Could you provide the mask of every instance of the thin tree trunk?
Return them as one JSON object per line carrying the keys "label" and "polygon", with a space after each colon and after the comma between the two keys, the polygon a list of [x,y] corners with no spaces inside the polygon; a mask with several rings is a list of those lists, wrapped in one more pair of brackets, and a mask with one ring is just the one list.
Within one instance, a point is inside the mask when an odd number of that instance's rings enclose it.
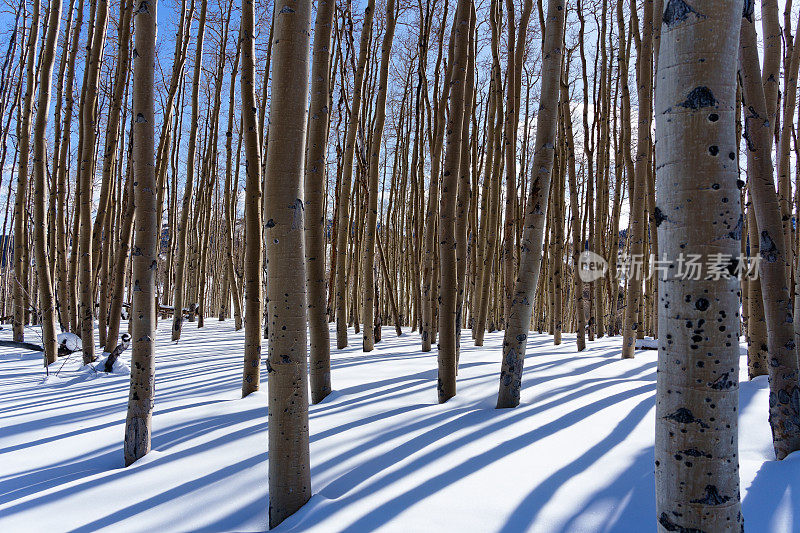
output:
{"label": "thin tree trunk", "polygon": [[388,86],[389,63],[396,22],[395,0],[387,0],[386,13],[386,26],[381,51],[381,60],[375,107],[376,110],[370,144],[367,181],[368,203],[363,245],[363,316],[363,351],[368,352],[374,348],[375,339],[374,334],[374,306],[375,284],[374,278],[375,238],[377,227],[378,191],[381,144],[383,137]]}
{"label": "thin tree trunk", "polygon": [[[644,261],[644,244],[647,220],[645,214],[647,187],[647,180],[649,169],[649,153],[651,142],[651,110],[653,79],[652,75],[653,55],[653,0],[645,0],[644,7],[643,34],[641,41],[641,55],[637,58],[638,78],[638,98],[639,102],[638,115],[637,146],[634,174],[634,182],[630,223],[630,255],[633,264]],[[638,317],[642,301],[642,274],[634,268],[629,274],[627,284],[626,302],[623,329],[622,358],[633,358],[635,351],[635,339],[644,326]]]}
{"label": "thin tree trunk", "polygon": [[172,341],[180,340],[183,320],[183,310],[186,288],[186,278],[187,241],[189,234],[189,212],[193,191],[195,168],[195,159],[199,118],[199,90],[206,20],[207,0],[201,0],[201,6],[195,57],[195,63],[192,87],[192,112],[188,148],[185,185],[181,208],[180,223],[177,229],[177,236],[178,240],[175,261],[175,271],[174,281]]}
{"label": "thin tree trunk", "polygon": [[24,341],[24,328],[26,324],[26,312],[30,299],[26,289],[25,278],[26,263],[24,258],[27,247],[27,240],[25,236],[25,228],[27,224],[27,215],[26,211],[29,185],[28,180],[29,171],[28,160],[30,153],[31,119],[36,80],[35,61],[39,27],[39,3],[35,1],[24,59],[26,70],[26,87],[20,112],[18,173],[17,178],[17,190],[15,199],[14,250],[13,254],[15,275],[13,286],[14,314],[13,325],[13,340],[20,342]]}
{"label": "thin tree trunk", "polygon": [[794,400],[798,390],[798,364],[793,327],[793,304],[790,298],[788,257],[784,245],[778,197],[774,187],[774,171],[770,154],[772,127],[767,118],[768,110],[760,77],[760,69],[751,6],[741,23],[740,62],[745,113],[745,137],[747,149],[749,186],[752,197],[760,240],[759,276],[762,282],[762,293],[766,318],[769,350],[770,412],[769,420],[771,425],[776,456],[779,460],[800,448],[800,408]]}
{"label": "thin tree trunk", "polygon": [[[242,5],[242,16],[240,33],[242,72],[241,76],[242,126],[242,134],[245,145],[246,188],[245,193],[245,278],[244,282],[245,304],[245,339],[242,396],[244,397],[260,388],[261,334],[263,313],[262,292],[262,267],[263,255],[262,250],[261,175],[259,136],[257,123],[254,80],[255,72],[254,58],[255,52],[253,3],[249,0],[245,0]],[[270,408],[270,418],[273,412]]]}
{"label": "thin tree trunk", "polygon": [[[50,256],[47,251],[46,190],[46,132],[50,103],[52,76],[56,47],[59,31],[62,5],[61,0],[50,0],[46,41],[41,57],[38,101],[35,123],[33,164],[35,181],[33,198],[34,206],[34,235],[36,266],[38,274],[39,302],[42,324],[42,341],[46,365],[55,362],[57,357],[55,302],[50,263]],[[34,18],[38,17],[40,0],[34,0]]]}
{"label": "thin tree trunk", "polygon": [[358,64],[355,72],[352,103],[345,144],[341,188],[339,192],[338,224],[336,240],[337,255],[335,289],[335,302],[337,341],[337,348],[342,349],[347,346],[347,282],[348,274],[347,247],[350,230],[350,200],[353,175],[353,161],[357,131],[359,126],[365,66],[369,55],[369,45],[372,32],[374,9],[374,0],[368,0],[363,23]]}
{"label": "thin tree trunk", "polygon": [[468,48],[470,43],[469,24],[471,9],[471,0],[459,0],[454,19],[452,36],[453,44],[453,60],[447,68],[453,73],[449,76],[451,87],[451,104],[447,124],[446,147],[443,170],[439,216],[439,255],[440,259],[439,308],[438,383],[437,387],[439,403],[443,403],[456,395],[456,374],[458,343],[458,329],[456,244],[455,219],[461,157],[461,139],[463,132],[462,124],[465,100],[465,89]]}
{"label": "thin tree trunk", "polygon": [[559,91],[563,53],[563,39],[566,9],[562,0],[549,0],[542,69],[542,87],[537,118],[536,143],[533,164],[534,172],[527,201],[519,269],[510,313],[504,336],[502,361],[497,408],[514,407],[519,404],[523,364],[535,293],[542,261],[542,248],[553,164],[558,113]]}

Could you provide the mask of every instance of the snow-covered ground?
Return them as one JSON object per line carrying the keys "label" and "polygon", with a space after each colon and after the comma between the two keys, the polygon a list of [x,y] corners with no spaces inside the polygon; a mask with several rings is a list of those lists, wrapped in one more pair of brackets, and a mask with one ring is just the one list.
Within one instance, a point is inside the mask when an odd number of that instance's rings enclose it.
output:
{"label": "snow-covered ground", "polygon": [[[313,496],[309,504],[277,529],[283,531],[516,532],[655,531],[653,452],[656,351],[640,351],[634,360],[620,360],[620,338],[596,340],[584,353],[576,353],[573,335],[557,348],[545,334],[529,338],[521,406],[512,410],[495,410],[502,333],[488,334],[484,348],[473,348],[468,330],[464,332],[457,396],[444,405],[436,404],[436,352],[421,353],[418,335],[407,332],[399,339],[388,326],[374,352],[361,353],[359,336],[352,334],[348,350],[332,350],[333,395],[310,411]],[[233,321],[208,320],[202,330],[187,322],[179,344],[169,342],[170,321],[159,323],[153,453],[129,468],[123,468],[122,441],[129,383],[126,374],[102,374],[80,366],[80,353],[73,354],[57,375],[45,378],[39,353],[0,350],[0,532],[115,531],[263,531],[267,529],[267,411],[266,383],[261,392],[240,400],[243,333],[233,331]],[[743,509],[747,531],[800,531],[800,454],[774,462],[767,419],[767,379],[748,382],[743,370],[740,401],[740,450]],[[3,329],[0,338],[10,338],[11,331]]]}

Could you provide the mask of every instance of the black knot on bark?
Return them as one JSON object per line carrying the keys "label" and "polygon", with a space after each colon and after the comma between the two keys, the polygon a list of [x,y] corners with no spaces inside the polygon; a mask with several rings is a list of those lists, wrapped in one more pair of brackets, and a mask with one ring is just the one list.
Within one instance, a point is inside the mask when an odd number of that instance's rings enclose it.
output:
{"label": "black knot on bark", "polygon": [[683,103],[677,104],[685,108],[696,110],[705,107],[711,107],[716,105],[717,101],[714,96],[712,91],[708,87],[702,86],[695,87],[687,96],[687,98]]}
{"label": "black knot on bark", "polygon": [[775,243],[766,230],[761,232],[760,241],[760,254],[763,260],[769,263],[774,262],[778,260],[778,251]]}
{"label": "black knot on bark", "polygon": [[654,210],[653,215],[653,219],[656,226],[657,227],[665,220],[667,220],[667,218],[663,213],[659,207],[655,207]]}
{"label": "black knot on bark", "polygon": [[670,27],[679,22],[685,21],[690,13],[694,13],[699,18],[705,18],[705,16],[697,12],[683,0],[669,0],[669,1],[663,15],[663,22],[669,27]]}
{"label": "black knot on bark", "polygon": [[705,496],[702,498],[691,500],[691,503],[694,503],[708,505],[720,505],[725,503],[730,500],[730,497],[721,495],[715,485],[707,485],[705,488]]}

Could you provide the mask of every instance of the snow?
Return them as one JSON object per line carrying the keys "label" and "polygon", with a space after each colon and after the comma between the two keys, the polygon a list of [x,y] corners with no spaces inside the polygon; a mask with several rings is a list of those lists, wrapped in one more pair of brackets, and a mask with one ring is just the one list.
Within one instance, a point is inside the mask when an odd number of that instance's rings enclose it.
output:
{"label": "snow", "polygon": [[82,342],[81,337],[73,333],[67,332],[62,332],[57,335],[57,341],[59,346],[63,345],[69,350],[73,352],[77,351],[82,349]]}
{"label": "snow", "polygon": [[[436,404],[436,351],[421,353],[418,334],[407,331],[398,339],[388,326],[374,352],[362,353],[359,336],[351,333],[349,349],[332,351],[333,394],[310,410],[313,497],[309,503],[275,531],[598,532],[655,531],[653,451],[656,350],[639,351],[633,360],[620,359],[620,337],[592,341],[585,352],[576,353],[574,334],[556,348],[547,335],[530,335],[519,408],[495,410],[502,333],[487,334],[484,348],[473,348],[468,330],[463,333],[457,396],[444,405]],[[60,531],[265,531],[267,527],[267,387],[245,399],[240,398],[243,332],[235,332],[232,321],[207,320],[205,328],[185,327],[179,344],[169,342],[171,321],[161,321],[157,338],[156,403],[153,421],[153,452],[129,468],[123,468],[122,443],[129,383],[127,374],[97,372],[81,366],[80,353],[72,355],[59,372],[46,378],[40,359],[9,349],[0,349],[0,532]],[[788,532],[800,529],[800,453],[775,463],[767,418],[768,386],[765,377],[747,383],[743,357],[740,405],[740,451],[743,509],[748,531]],[[119,360],[129,365],[130,349]]]}
{"label": "snow", "polygon": [[642,339],[636,339],[635,344],[635,349],[657,350],[658,348],[657,339],[646,337]]}

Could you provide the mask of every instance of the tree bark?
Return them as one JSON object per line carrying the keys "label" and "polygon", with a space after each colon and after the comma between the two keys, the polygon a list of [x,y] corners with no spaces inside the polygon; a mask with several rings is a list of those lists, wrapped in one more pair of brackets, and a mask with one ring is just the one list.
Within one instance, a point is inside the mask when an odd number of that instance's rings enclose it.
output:
{"label": "tree bark", "polygon": [[244,397],[260,388],[261,334],[263,313],[262,294],[262,271],[263,251],[262,246],[261,175],[259,136],[257,122],[254,80],[255,74],[254,56],[255,50],[253,0],[244,0],[242,7],[242,17],[240,34],[242,71],[241,77],[242,127],[245,150],[246,187],[245,194],[245,273],[244,288],[245,310],[245,339],[242,396]]}
{"label": "tree bark", "polygon": [[798,377],[798,364],[793,327],[793,304],[790,297],[788,257],[784,245],[779,202],[774,185],[774,172],[770,151],[773,125],[768,119],[768,110],[761,79],[755,31],[751,9],[746,11],[741,23],[740,58],[740,73],[742,77],[746,150],[748,161],[748,179],[759,233],[760,249],[759,276],[762,282],[762,294],[767,325],[769,356],[768,364],[770,387],[770,422],[776,456],[779,460],[800,448],[800,408],[794,399],[800,392]]}
{"label": "tree bark", "polygon": [[273,79],[270,115],[270,132],[266,154],[266,227],[269,327],[269,499],[269,526],[275,527],[301,507],[311,497],[308,415],[308,384],[306,334],[306,282],[304,264],[303,184],[307,102],[308,90],[311,0],[288,0],[276,15],[273,55]]}
{"label": "tree bark", "polygon": [[141,0],[136,9],[136,31],[134,65],[133,113],[134,117],[133,150],[135,179],[133,186],[136,207],[136,225],[132,263],[133,291],[131,321],[132,341],[130,390],[125,430],[124,449],[126,467],[150,452],[153,418],[155,366],[154,368],[157,254],[160,232],[160,215],[157,211],[157,188],[154,139],[155,133],[154,92],[155,55],[157,22],[157,1]]}
{"label": "tree bark", "polygon": [[348,271],[347,250],[348,238],[351,230],[349,213],[350,209],[350,199],[353,175],[353,162],[356,140],[360,119],[364,72],[369,52],[369,45],[372,32],[374,9],[374,0],[368,0],[362,30],[358,63],[355,73],[352,102],[345,144],[341,186],[339,193],[338,222],[336,241],[337,254],[335,288],[335,308],[336,316],[337,348],[342,349],[348,345],[347,334],[347,285]]}
{"label": "tree bark", "polygon": [[[34,205],[34,239],[41,320],[45,365],[55,362],[58,356],[57,351],[55,304],[50,258],[47,248],[48,238],[47,234],[46,205],[46,131],[49,112],[52,75],[61,17],[62,4],[61,0],[51,0],[49,6],[48,26],[46,40],[40,60],[40,69],[39,90],[34,133],[34,147],[33,162],[35,182],[33,199]],[[35,0],[34,17],[38,16],[40,0]]]}
{"label": "tree bark", "polygon": [[497,408],[516,407],[519,403],[522,373],[528,333],[530,325],[533,303],[542,261],[542,246],[553,165],[563,51],[563,40],[566,6],[562,0],[548,0],[548,7],[542,70],[542,87],[538,113],[532,178],[527,200],[519,269],[516,281],[511,311],[504,335],[499,394]]}
{"label": "tree bark", "polygon": [[[738,455],[738,376],[739,350],[737,332],[739,319],[738,282],[735,276],[681,276],[679,270],[670,268],[659,276],[659,346],[656,415],[655,464],[658,531],[743,531],[739,494]],[[740,2],[724,8],[708,0],[696,0],[688,13],[678,11],[670,0],[663,15],[655,104],[657,149],[655,221],[658,226],[660,252],[670,265],[676,265],[685,254],[699,254],[706,264],[716,253],[736,257],[740,250],[741,232],[736,233],[738,211],[729,205],[739,194],[736,184],[738,172],[735,155],[736,65]]]}

